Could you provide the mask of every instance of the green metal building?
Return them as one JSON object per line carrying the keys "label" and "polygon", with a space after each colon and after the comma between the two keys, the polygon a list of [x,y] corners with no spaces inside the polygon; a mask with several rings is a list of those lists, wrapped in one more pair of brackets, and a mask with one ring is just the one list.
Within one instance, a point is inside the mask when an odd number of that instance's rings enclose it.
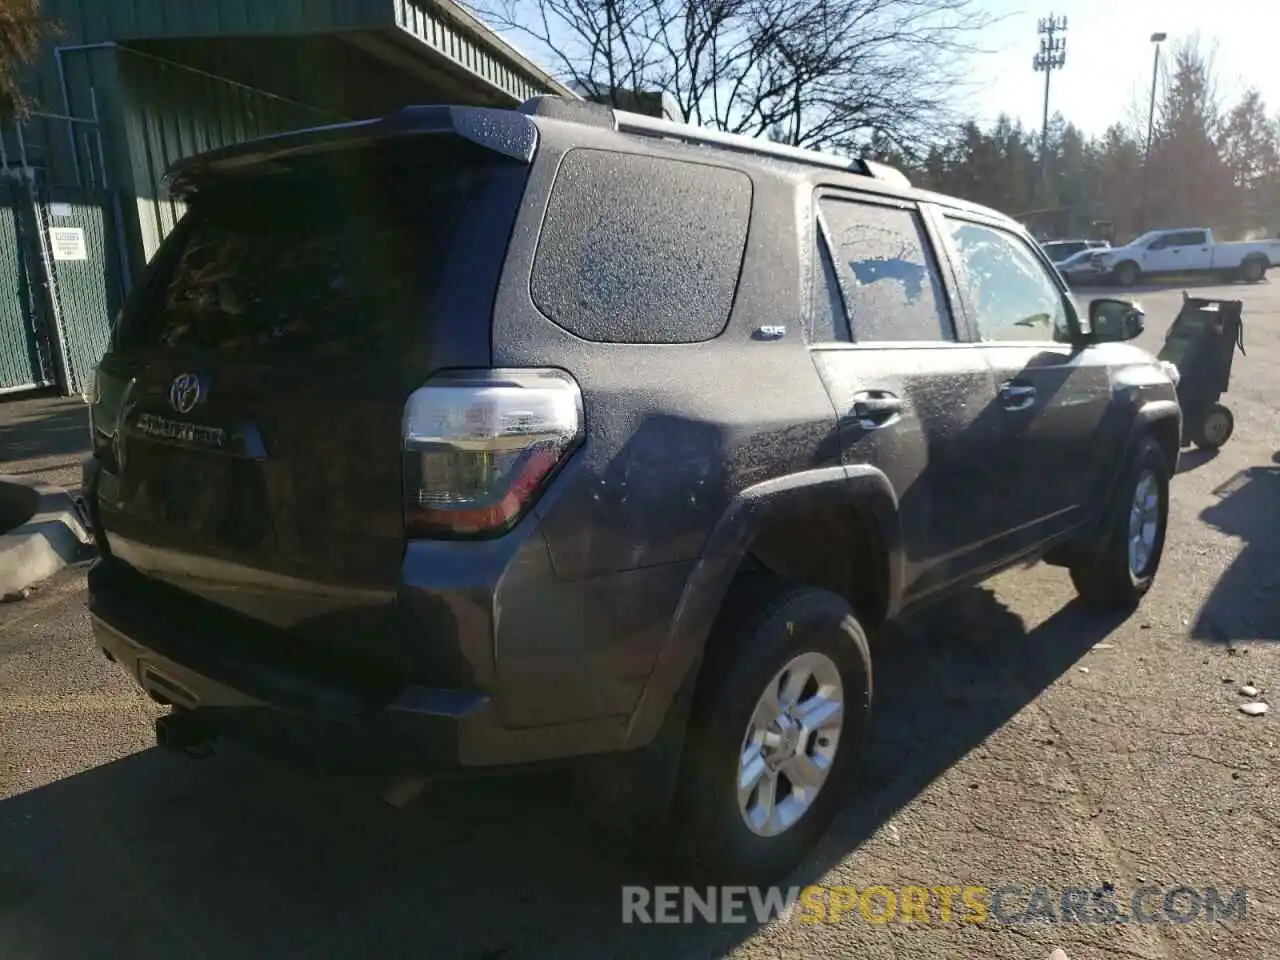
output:
{"label": "green metal building", "polygon": [[67,394],[79,393],[106,344],[108,324],[136,277],[183,211],[163,190],[162,177],[169,164],[187,155],[270,133],[328,122],[378,115],[412,103],[450,102],[511,107],[540,92],[576,96],[451,0],[45,0],[44,8],[61,27],[30,74],[30,89],[39,106],[24,124],[0,127],[0,394],[54,385]]}

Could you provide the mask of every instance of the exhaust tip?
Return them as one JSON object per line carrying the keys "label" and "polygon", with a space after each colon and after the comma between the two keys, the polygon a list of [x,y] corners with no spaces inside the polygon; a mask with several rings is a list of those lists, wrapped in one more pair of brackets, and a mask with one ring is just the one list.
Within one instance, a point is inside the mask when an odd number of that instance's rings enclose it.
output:
{"label": "exhaust tip", "polygon": [[156,746],[191,757],[203,757],[212,754],[216,733],[206,725],[187,715],[177,712],[157,718],[154,723]]}

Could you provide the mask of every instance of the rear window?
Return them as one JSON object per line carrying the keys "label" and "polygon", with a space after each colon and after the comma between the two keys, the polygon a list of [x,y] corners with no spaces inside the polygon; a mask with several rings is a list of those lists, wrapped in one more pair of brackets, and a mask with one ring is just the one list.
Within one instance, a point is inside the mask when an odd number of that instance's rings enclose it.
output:
{"label": "rear window", "polygon": [[286,174],[261,176],[212,188],[191,198],[186,215],[158,254],[155,275],[137,309],[130,310],[120,334],[121,346],[201,349],[249,353],[381,357],[412,349],[423,334],[427,310],[469,199],[494,166],[493,154],[482,154],[483,162],[467,162],[467,150],[455,140],[446,151],[435,137],[430,144],[350,150],[297,164]]}
{"label": "rear window", "polygon": [[1044,248],[1049,255],[1052,262],[1058,263],[1082,251],[1086,246],[1082,243],[1060,243],[1058,244],[1048,244]]}
{"label": "rear window", "polygon": [[733,303],[746,243],[752,196],[751,180],[742,172],[703,164],[580,148],[567,152],[558,171],[533,266],[532,293],[537,309],[560,326],[585,340],[622,343],[690,343],[712,339],[725,329]]}

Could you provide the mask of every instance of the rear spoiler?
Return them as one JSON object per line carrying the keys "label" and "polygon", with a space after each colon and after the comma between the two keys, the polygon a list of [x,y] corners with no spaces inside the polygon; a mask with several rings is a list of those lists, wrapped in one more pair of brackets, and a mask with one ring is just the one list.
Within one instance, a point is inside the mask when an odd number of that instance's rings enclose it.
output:
{"label": "rear spoiler", "polygon": [[322,126],[258,138],[186,158],[171,165],[163,180],[170,194],[181,200],[210,183],[245,174],[265,172],[292,159],[334,151],[370,145],[398,137],[420,134],[451,134],[518,162],[531,162],[537,143],[537,127],[529,116],[509,110],[472,106],[409,106],[384,117]]}
{"label": "rear spoiler", "polygon": [[542,94],[527,101],[517,110],[445,105],[409,106],[385,117],[323,126],[264,137],[190,157],[173,164],[163,179],[170,194],[181,199],[208,183],[236,175],[239,171],[258,173],[297,157],[370,144],[400,136],[430,133],[450,133],[518,162],[529,163],[534,155],[538,134],[534,117],[579,123],[638,136],[709,146],[816,167],[846,171],[904,188],[912,186],[903,172],[883,163],[804,149],[614,109],[602,104]]}

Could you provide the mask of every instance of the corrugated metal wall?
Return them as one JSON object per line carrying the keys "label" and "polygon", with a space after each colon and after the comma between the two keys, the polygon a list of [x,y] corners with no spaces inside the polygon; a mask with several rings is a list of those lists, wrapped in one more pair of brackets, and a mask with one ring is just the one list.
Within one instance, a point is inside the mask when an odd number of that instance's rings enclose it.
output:
{"label": "corrugated metal wall", "polygon": [[170,164],[189,155],[273,133],[309,126],[332,119],[321,111],[176,65],[121,49],[119,53],[124,106],[124,133],[132,160],[132,191],[136,199],[143,254],[148,260],[181,215],[182,205],[168,196],[161,181]]}
{"label": "corrugated metal wall", "polygon": [[396,25],[403,29],[467,71],[510,94],[514,103],[520,103],[536,95],[548,92],[547,80],[515,66],[511,61],[495,55],[492,45],[480,43],[461,29],[428,0],[394,0]]}
{"label": "corrugated metal wall", "polygon": [[51,17],[74,30],[77,38],[63,41],[69,43],[188,36],[229,36],[259,33],[301,33],[363,25],[385,14],[389,0],[44,0],[44,7]]}

